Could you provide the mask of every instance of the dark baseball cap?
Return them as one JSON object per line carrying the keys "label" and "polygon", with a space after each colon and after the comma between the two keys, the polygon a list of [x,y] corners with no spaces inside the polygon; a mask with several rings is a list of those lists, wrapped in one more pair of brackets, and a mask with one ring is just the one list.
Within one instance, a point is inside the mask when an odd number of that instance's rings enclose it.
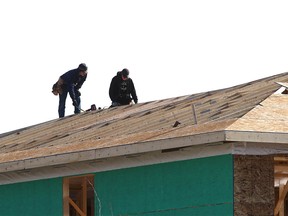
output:
{"label": "dark baseball cap", "polygon": [[128,78],[129,76],[129,70],[125,68],[122,70],[122,73],[123,77]]}
{"label": "dark baseball cap", "polygon": [[85,73],[88,69],[88,68],[85,63],[81,63],[80,65],[79,63],[78,69],[81,71],[85,71]]}

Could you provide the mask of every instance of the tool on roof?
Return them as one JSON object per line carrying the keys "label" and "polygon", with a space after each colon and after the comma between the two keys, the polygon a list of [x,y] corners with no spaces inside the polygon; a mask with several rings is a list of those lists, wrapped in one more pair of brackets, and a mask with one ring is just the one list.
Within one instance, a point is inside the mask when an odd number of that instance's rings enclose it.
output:
{"label": "tool on roof", "polygon": [[97,109],[95,104],[92,104],[90,108],[91,109],[85,110],[88,111],[93,111]]}
{"label": "tool on roof", "polygon": [[89,110],[88,108],[86,111],[82,109],[80,110],[83,112],[92,111],[97,110],[97,108],[95,104],[92,104]]}

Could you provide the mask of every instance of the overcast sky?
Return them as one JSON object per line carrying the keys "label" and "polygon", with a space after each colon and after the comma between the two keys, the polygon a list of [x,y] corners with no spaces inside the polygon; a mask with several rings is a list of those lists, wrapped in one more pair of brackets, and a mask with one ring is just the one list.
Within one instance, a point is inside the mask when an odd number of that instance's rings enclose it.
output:
{"label": "overcast sky", "polygon": [[[225,88],[288,71],[288,15],[287,10],[288,2],[279,0],[238,0],[130,0],[51,0],[47,1],[31,0],[10,0],[0,2],[1,39],[0,44],[1,80],[0,133],[6,132],[58,118],[58,96],[54,96],[51,92],[52,85],[58,80],[59,76],[83,62],[88,65],[88,77],[81,90],[82,96],[82,108],[86,110],[94,103],[98,107],[108,107],[111,103],[108,93],[110,82],[116,72],[126,67],[130,70],[130,76],[134,82],[140,103]],[[73,114],[72,100],[68,97],[66,103],[66,115]]]}

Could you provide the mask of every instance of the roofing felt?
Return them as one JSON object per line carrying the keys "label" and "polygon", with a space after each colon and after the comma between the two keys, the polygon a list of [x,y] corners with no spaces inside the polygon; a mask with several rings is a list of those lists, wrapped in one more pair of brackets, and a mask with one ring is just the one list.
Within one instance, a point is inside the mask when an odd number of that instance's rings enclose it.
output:
{"label": "roofing felt", "polygon": [[[131,144],[143,143],[151,141],[169,139],[177,137],[182,137],[193,134],[200,134],[224,130],[252,130],[281,131],[288,132],[288,127],[279,127],[279,123],[286,119],[287,113],[286,108],[276,107],[272,116],[270,107],[268,110],[260,103],[273,94],[281,87],[277,82],[288,82],[288,73],[283,73],[277,75],[250,82],[232,87],[219,90],[142,103],[134,105],[123,106],[93,111],[82,112],[81,114],[68,116],[60,119],[56,119],[6,133],[0,135],[0,164],[9,162],[70,153],[79,152],[91,149],[109,148]],[[284,107],[287,101],[286,97],[275,97],[265,103],[277,103],[281,100]],[[252,113],[246,114],[255,108]],[[251,123],[252,118],[255,123]],[[274,120],[278,120],[275,125]],[[278,109],[282,109],[281,113]]]}

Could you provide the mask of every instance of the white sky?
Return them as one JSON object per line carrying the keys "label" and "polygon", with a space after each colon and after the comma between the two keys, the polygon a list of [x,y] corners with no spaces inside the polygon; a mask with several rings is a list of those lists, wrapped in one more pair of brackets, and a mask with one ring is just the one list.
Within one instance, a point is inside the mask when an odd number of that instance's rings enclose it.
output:
{"label": "white sky", "polygon": [[[47,1],[31,0],[11,0],[0,2],[0,20],[1,26],[0,47],[1,77],[0,134],[6,132],[58,118],[58,96],[54,96],[51,92],[52,85],[57,81],[59,76],[83,62],[88,66],[88,77],[81,90],[82,108],[86,111],[93,103],[98,107],[107,107],[111,104],[108,93],[110,81],[117,72],[125,67],[130,70],[130,76],[134,82],[140,103],[229,87],[273,75],[288,71],[288,15],[287,10],[288,2],[279,0],[196,0],[67,0],[51,0]],[[66,102],[66,115],[74,114],[70,96]]]}

